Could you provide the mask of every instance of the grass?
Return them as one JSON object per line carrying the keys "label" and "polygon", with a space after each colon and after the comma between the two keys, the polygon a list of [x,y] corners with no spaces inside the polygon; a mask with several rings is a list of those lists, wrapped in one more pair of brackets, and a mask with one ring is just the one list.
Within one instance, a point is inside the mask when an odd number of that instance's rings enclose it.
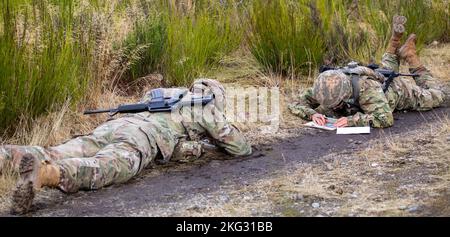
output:
{"label": "grass", "polygon": [[446,44],[441,44],[439,45],[433,46],[429,48],[425,48],[422,52],[422,60],[425,65],[432,71],[434,76],[440,79],[440,80],[450,82],[450,77],[447,75],[450,75],[450,67],[444,67],[450,64],[450,45]]}
{"label": "grass", "polygon": [[242,31],[234,17],[237,10],[234,6],[223,6],[212,1],[199,1],[196,5],[197,11],[187,14],[174,6],[161,3],[149,8],[149,15],[143,20],[136,20],[134,29],[122,43],[123,61],[129,64],[127,72],[123,76],[122,82],[128,82],[154,72],[162,72],[166,78],[165,84],[175,86],[187,86],[197,77],[206,75],[211,69],[218,65],[219,61],[226,55],[237,48],[240,44]]}
{"label": "grass", "polygon": [[[356,52],[349,55],[359,59],[368,61],[371,57],[380,58],[387,46],[390,37],[391,27],[391,20],[394,15],[398,14],[406,16],[408,19],[406,26],[406,36],[412,33],[416,33],[418,37],[417,44],[419,51],[427,44],[435,40],[446,40],[449,30],[448,26],[449,22],[449,4],[442,1],[420,1],[404,0],[388,1],[384,0],[380,1],[371,1],[365,0],[358,8],[362,19],[366,22],[373,34],[365,40],[364,39],[361,47],[356,47]],[[444,27],[435,27],[439,25]],[[354,38],[351,34],[350,38]]]}
{"label": "grass", "polygon": [[[0,69],[2,73],[0,79],[0,91],[1,105],[0,127],[4,129],[23,114],[33,118],[45,112],[58,107],[70,97],[75,102],[82,97],[89,79],[92,48],[92,39],[84,39],[74,26],[73,4],[69,1],[63,1],[51,6],[59,8],[59,12],[53,12],[50,4],[34,1],[28,5],[16,5],[8,0],[4,0],[2,4],[2,14],[3,32],[0,36]],[[34,24],[40,27],[34,28]]]}
{"label": "grass", "polygon": [[[448,118],[442,118],[442,124],[427,125],[413,134],[398,136],[388,136],[380,140],[372,141],[367,148],[357,151],[352,154],[330,154],[320,159],[325,162],[310,164],[302,163],[280,170],[275,174],[256,181],[250,185],[239,187],[232,186],[224,188],[230,200],[225,204],[219,204],[213,201],[209,209],[201,213],[188,212],[183,215],[212,216],[225,216],[232,215],[251,216],[264,214],[272,216],[315,216],[319,215],[332,216],[399,216],[448,215],[448,187],[450,180],[449,162],[446,156],[450,148],[447,140],[450,133]],[[311,203],[320,203],[320,208],[313,208]],[[215,195],[220,196],[220,194],[210,194],[210,199],[215,200]],[[404,153],[405,149],[411,150],[409,154]],[[416,212],[408,209],[418,207]],[[422,146],[420,150],[413,148]],[[380,150],[385,151],[381,155]]]}
{"label": "grass", "polygon": [[[328,203],[339,202],[336,198],[342,195],[333,190],[327,189],[330,184],[342,178],[342,183],[348,185],[354,182],[355,170],[365,171],[360,167],[368,168],[374,162],[382,164],[396,158],[385,157],[383,161],[378,161],[380,147],[388,147],[392,152],[393,157],[404,154],[405,147],[420,146],[408,140],[401,143],[390,143],[406,137],[389,139],[386,143],[375,144],[371,149],[359,154],[361,157],[355,158],[355,161],[362,161],[354,166],[341,166],[340,162],[331,163],[331,167],[336,167],[333,172],[327,171],[329,165],[320,166],[315,168],[300,167],[295,174],[283,173],[265,178],[243,189],[224,190],[231,199],[227,202],[212,202],[210,207],[204,212],[187,212],[186,215],[217,216],[254,215],[254,210],[267,215],[280,211],[281,215],[291,216],[306,215],[316,215],[317,213],[307,211],[300,212],[310,207],[311,202],[318,200],[324,200]],[[107,117],[85,117],[80,113],[72,110],[66,105],[60,110],[34,120],[27,128],[24,123],[19,123],[20,130],[10,139],[1,141],[0,143],[15,144],[53,145],[66,140],[72,135],[89,133],[96,126],[104,121]],[[96,102],[99,107],[107,107],[117,104],[128,103],[139,100],[138,95],[131,97],[124,97],[120,91],[107,91],[98,97]],[[369,215],[399,215],[404,213],[396,207],[411,204],[404,200],[394,200],[378,206],[371,204],[378,203],[370,201],[371,206]],[[448,58],[444,52],[448,46],[444,45],[436,48],[428,48],[424,50],[426,62],[433,63],[432,59],[439,58],[432,72],[437,74],[441,70],[446,70],[445,63]],[[0,197],[2,205],[9,205],[9,193],[14,185],[15,174],[8,173],[12,176],[0,176],[1,182],[5,183],[2,190],[6,193],[0,193]],[[360,197],[354,206],[346,206],[338,215],[347,215],[364,210],[364,198],[374,198],[370,196]],[[253,137],[253,141],[258,140],[265,142],[275,142],[286,137],[275,139],[267,135],[262,136],[258,131],[250,131],[245,135]],[[284,120],[282,127],[289,129],[296,128],[294,136],[302,131],[298,124],[291,124],[291,122],[299,121],[292,117],[292,121]],[[433,146],[423,147],[423,151],[444,155],[448,153],[436,148],[441,146],[442,142],[438,142]],[[420,159],[429,162],[420,164],[430,164],[435,161],[428,158],[429,153],[422,153]],[[224,61],[234,67],[238,64],[244,63],[236,60]],[[341,189],[351,193],[355,190],[335,185],[337,190]],[[417,136],[417,140],[422,137],[429,138],[428,134],[429,130],[424,130],[422,136]],[[367,186],[361,186],[360,194],[369,191]],[[306,204],[299,202],[298,194],[302,194]],[[432,201],[430,205],[441,205],[440,200]],[[438,186],[430,186],[428,190],[436,191]],[[243,192],[250,199],[241,200]],[[389,184],[390,189],[395,191],[395,184]],[[445,135],[438,137],[445,142]],[[278,137],[283,131],[272,135]],[[226,78],[225,84],[231,79]],[[290,85],[283,85],[283,87],[290,87]],[[318,182],[324,185],[317,186]],[[444,181],[441,185],[447,184]],[[432,185],[439,185],[437,182]],[[298,181],[302,181],[299,186]],[[158,171],[153,173],[157,175]],[[369,183],[378,183],[374,181]]]}
{"label": "grass", "polygon": [[18,176],[17,172],[15,172],[11,166],[8,166],[3,168],[3,170],[0,174],[0,210],[4,210],[7,209],[10,204],[10,196],[15,185],[15,180],[17,180]]}
{"label": "grass", "polygon": [[250,49],[255,58],[268,70],[273,72],[286,74],[303,72],[310,67],[310,64],[316,65],[321,62],[325,52],[325,40],[322,36],[320,30],[320,26],[310,19],[314,16],[314,11],[307,7],[303,1],[276,0],[272,1],[262,1],[254,1],[249,10],[249,18],[248,20],[250,27],[247,38]]}
{"label": "grass", "polygon": [[[407,32],[418,32],[421,49],[434,41],[449,42],[449,1],[418,1],[404,0],[360,1],[356,6],[349,0],[328,1],[284,0],[243,1],[196,1],[195,11],[188,14],[170,11],[168,7],[156,4],[157,0],[127,1],[114,0],[110,1],[67,0],[61,1],[1,0],[0,27],[0,126],[2,130],[2,143],[48,145],[56,144],[76,134],[88,133],[106,117],[84,117],[78,112],[88,107],[108,107],[138,99],[136,95],[129,98],[121,97],[124,93],[116,91],[115,82],[127,84],[148,73],[159,72],[165,75],[167,86],[187,86],[194,78],[207,75],[237,84],[280,85],[283,90],[291,90],[283,76],[305,80],[312,78],[311,71],[325,59],[338,63],[353,59],[365,62],[378,58],[384,51],[389,37],[391,16],[398,11],[409,18]],[[442,80],[448,80],[448,44],[439,45],[422,49],[425,64]],[[0,184],[4,191],[10,188],[5,184]]]}
{"label": "grass", "polygon": [[164,59],[165,67],[165,73],[169,82],[175,85],[187,85],[198,77],[206,74],[212,67],[216,66],[223,57],[239,46],[240,40],[239,29],[228,15],[220,12],[212,13],[206,11],[198,13],[194,16],[169,16],[167,52]]}
{"label": "grass", "polygon": [[361,1],[268,0],[243,2],[230,0],[221,2],[208,0],[196,1],[190,12],[176,11],[172,5],[160,0],[124,1],[115,0],[107,4],[101,1],[73,0],[56,1],[2,0],[0,43],[0,69],[2,73],[0,80],[0,127],[14,130],[13,121],[25,114],[31,119],[43,113],[57,109],[69,98],[74,106],[79,103],[95,103],[96,94],[103,92],[104,86],[129,83],[150,73],[157,72],[164,74],[168,86],[187,86],[195,78],[213,74],[212,70],[220,69],[220,62],[242,46],[246,47],[266,72],[302,78],[302,74],[311,72],[326,59],[336,63],[346,62],[352,59],[366,62],[379,58],[388,43],[392,15],[398,12],[408,17],[407,31],[418,33],[420,47],[435,40],[448,41],[450,22],[448,1],[403,0]]}
{"label": "grass", "polygon": [[404,15],[409,19],[406,28],[407,34],[414,33],[418,34],[418,43],[419,51],[425,45],[435,40],[448,41],[450,19],[449,10],[449,3],[445,1],[424,1],[400,0],[390,1],[386,0],[378,1],[352,1],[340,0],[336,1],[292,0],[264,0],[252,2],[248,12],[250,25],[247,40],[252,53],[256,58],[267,70],[285,74],[292,73],[296,74],[305,72],[304,68],[311,64],[313,68],[322,65],[323,59],[338,64],[354,60],[366,63],[375,61],[382,56],[387,46],[390,37],[392,17],[396,14]]}
{"label": "grass", "polygon": [[[59,144],[75,136],[88,134],[99,125],[108,119],[108,115],[92,116],[85,116],[81,113],[71,109],[71,101],[66,101],[61,108],[47,114],[39,116],[30,121],[27,117],[20,117],[16,122],[18,128],[14,132],[13,136],[0,136],[0,144],[17,144],[43,146],[51,146]],[[10,167],[8,167],[0,173],[0,212],[8,209],[10,204],[10,196],[15,185],[18,174]],[[139,100],[141,95],[131,96],[124,96],[122,91],[107,91],[98,96],[96,103],[99,107],[105,108],[118,104],[134,103]]]}
{"label": "grass", "polygon": [[127,72],[124,76],[125,79],[132,80],[148,75],[161,69],[162,60],[167,40],[167,23],[161,13],[153,12],[155,11],[151,9],[148,11],[153,11],[145,20],[136,20],[134,24],[134,30],[127,35],[121,46],[122,54],[122,59],[128,66]]}

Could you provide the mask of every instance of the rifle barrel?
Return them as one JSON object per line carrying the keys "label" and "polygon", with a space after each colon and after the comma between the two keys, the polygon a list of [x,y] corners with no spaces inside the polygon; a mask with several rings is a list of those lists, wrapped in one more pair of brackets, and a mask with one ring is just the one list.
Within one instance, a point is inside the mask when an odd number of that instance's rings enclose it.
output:
{"label": "rifle barrel", "polygon": [[399,76],[413,77],[417,77],[421,75],[415,74],[401,74],[400,72]]}
{"label": "rifle barrel", "polygon": [[103,110],[92,110],[84,111],[84,113],[82,114],[87,115],[93,114],[104,113],[108,113],[112,111],[109,109],[105,109]]}

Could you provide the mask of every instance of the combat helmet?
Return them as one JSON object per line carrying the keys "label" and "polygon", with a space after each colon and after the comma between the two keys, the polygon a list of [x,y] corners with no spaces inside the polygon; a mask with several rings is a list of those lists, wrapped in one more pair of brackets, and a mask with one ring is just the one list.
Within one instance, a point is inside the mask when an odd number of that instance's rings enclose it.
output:
{"label": "combat helmet", "polygon": [[350,99],[352,96],[352,85],[351,81],[347,75],[341,71],[337,70],[330,70],[324,72],[320,74],[314,83],[313,90],[314,95],[316,100],[325,108],[332,109],[339,105],[343,101]]}

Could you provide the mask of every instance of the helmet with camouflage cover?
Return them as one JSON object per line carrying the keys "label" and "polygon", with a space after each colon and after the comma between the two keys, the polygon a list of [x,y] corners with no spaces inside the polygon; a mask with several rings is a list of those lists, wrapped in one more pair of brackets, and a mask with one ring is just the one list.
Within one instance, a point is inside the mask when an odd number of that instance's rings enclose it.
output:
{"label": "helmet with camouflage cover", "polygon": [[151,90],[147,91],[143,98],[141,99],[140,103],[146,103],[150,102],[154,94],[152,94],[155,90],[159,90],[162,92],[162,96],[167,99],[168,98],[174,98],[172,99],[178,98],[180,99],[187,95],[189,91],[188,90],[187,88],[158,88]]}
{"label": "helmet with camouflage cover", "polygon": [[163,92],[164,98],[172,98],[176,99],[176,98],[180,99],[184,97],[188,92],[188,89],[186,88],[161,88]]}
{"label": "helmet with camouflage cover", "polygon": [[208,95],[213,94],[214,96],[214,103],[217,108],[218,109],[223,112],[226,100],[225,94],[225,90],[221,83],[215,80],[211,79],[202,78],[194,81],[190,88],[190,91],[196,94]]}
{"label": "helmet with camouflage cover", "polygon": [[352,94],[352,86],[351,82],[349,78],[346,74],[341,71],[337,70],[330,70],[320,74],[314,83],[313,91],[315,98],[322,106],[326,108],[331,109],[339,105],[343,101],[351,98]]}

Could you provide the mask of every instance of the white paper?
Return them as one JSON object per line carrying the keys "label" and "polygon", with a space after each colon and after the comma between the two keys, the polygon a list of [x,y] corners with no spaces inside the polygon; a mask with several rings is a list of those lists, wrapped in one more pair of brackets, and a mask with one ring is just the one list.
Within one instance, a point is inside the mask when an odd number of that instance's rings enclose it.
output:
{"label": "white paper", "polygon": [[330,123],[328,123],[324,126],[317,125],[317,124],[313,122],[309,122],[309,123],[304,124],[304,126],[315,128],[317,128],[325,130],[336,130],[336,127],[332,126],[334,125]]}
{"label": "white paper", "polygon": [[353,134],[370,134],[370,127],[345,127],[343,128],[337,128],[337,133],[338,135]]}

